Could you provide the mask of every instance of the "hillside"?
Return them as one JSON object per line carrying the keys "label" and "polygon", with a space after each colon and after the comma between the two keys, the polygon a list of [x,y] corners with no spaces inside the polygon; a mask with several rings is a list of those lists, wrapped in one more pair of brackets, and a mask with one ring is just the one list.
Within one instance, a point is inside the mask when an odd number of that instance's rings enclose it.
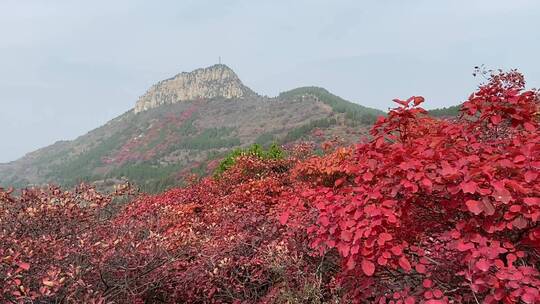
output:
{"label": "hillside", "polygon": [[458,116],[460,111],[461,105],[457,105],[453,106],[434,109],[428,111],[431,116],[438,117],[451,117]]}
{"label": "hillside", "polygon": [[353,142],[368,129],[362,126],[370,125],[382,111],[361,106],[338,97],[321,88],[309,87],[290,90],[272,98],[261,96],[245,86],[231,69],[224,65],[215,65],[210,67],[182,73],[154,85],[137,101],[134,108],[94,130],[72,141],[62,141],[28,154],[19,160],[6,164],[0,164],[0,185],[21,187],[33,184],[55,183],[71,186],[81,181],[91,181],[106,185],[116,183],[120,179],[127,179],[136,183],[145,191],[156,192],[181,182],[185,175],[193,173],[201,175],[207,174],[219,158],[233,148],[256,143],[267,145],[273,142],[285,144],[301,140],[309,140],[318,142],[338,136],[346,142]]}

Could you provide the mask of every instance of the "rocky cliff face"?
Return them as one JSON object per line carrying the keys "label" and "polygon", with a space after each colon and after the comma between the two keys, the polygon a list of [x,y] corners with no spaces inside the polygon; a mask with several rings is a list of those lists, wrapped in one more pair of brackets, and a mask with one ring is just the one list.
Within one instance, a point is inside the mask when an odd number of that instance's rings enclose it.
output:
{"label": "rocky cliff face", "polygon": [[195,70],[191,72],[184,72],[179,74],[172,78],[160,82],[153,86],[137,101],[134,111],[137,113],[160,106],[164,104],[170,104],[185,101],[200,99],[209,99],[219,97],[227,99],[246,97],[256,95],[252,90],[242,84],[240,80],[233,70],[223,64],[220,64],[209,67]]}

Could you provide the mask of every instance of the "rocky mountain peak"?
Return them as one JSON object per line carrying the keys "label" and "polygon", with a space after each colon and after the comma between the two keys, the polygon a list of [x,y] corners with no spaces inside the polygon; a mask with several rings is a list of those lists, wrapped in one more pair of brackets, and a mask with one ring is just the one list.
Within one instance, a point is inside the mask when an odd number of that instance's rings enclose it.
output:
{"label": "rocky mountain peak", "polygon": [[183,72],[171,78],[161,81],[150,88],[144,95],[140,97],[135,106],[135,113],[141,112],[164,104],[168,104],[191,100],[221,97],[228,99],[245,97],[256,94],[253,91],[244,85],[233,70],[224,64],[217,64],[209,67],[202,68],[189,72]]}

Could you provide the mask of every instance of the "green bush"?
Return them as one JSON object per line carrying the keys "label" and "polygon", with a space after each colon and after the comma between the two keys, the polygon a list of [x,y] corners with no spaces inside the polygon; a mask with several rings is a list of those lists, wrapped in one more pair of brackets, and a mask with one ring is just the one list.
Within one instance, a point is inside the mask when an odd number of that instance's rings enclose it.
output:
{"label": "green bush", "polygon": [[232,151],[223,159],[214,173],[214,176],[219,176],[230,168],[235,164],[237,159],[242,156],[254,156],[261,159],[282,159],[285,157],[285,153],[282,148],[275,143],[273,143],[266,151],[260,144],[254,144],[249,147],[244,149],[238,148]]}

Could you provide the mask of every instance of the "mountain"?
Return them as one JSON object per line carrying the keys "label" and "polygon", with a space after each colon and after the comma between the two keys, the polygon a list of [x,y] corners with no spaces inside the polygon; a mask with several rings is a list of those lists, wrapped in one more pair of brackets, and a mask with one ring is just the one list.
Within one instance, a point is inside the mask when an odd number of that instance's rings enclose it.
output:
{"label": "mountain", "polygon": [[221,64],[182,73],[153,85],[136,103],[134,108],[94,130],[72,141],[62,141],[30,153],[15,161],[0,165],[0,185],[21,187],[35,184],[54,183],[69,186],[82,181],[97,181],[102,184],[112,184],[123,178],[136,182],[144,191],[158,191],[180,182],[187,173],[209,174],[217,161],[233,148],[255,144],[268,145],[274,142],[286,144],[302,140],[318,142],[338,136],[346,142],[356,141],[361,134],[366,134],[369,126],[382,111],[361,106],[343,99],[321,88],[307,87],[290,90],[275,97],[263,97],[244,85],[234,71],[225,65]]}

